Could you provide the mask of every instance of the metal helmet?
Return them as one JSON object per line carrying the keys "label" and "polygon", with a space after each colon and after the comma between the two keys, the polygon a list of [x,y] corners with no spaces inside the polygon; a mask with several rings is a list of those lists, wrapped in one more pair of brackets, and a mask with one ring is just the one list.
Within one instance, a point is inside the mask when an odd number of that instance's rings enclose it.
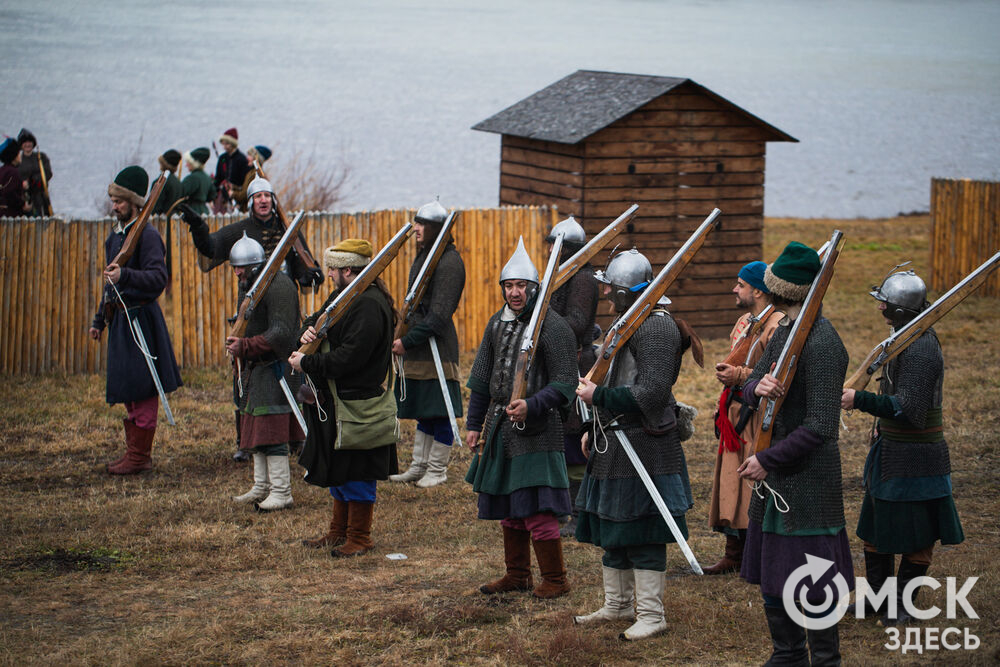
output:
{"label": "metal helmet", "polygon": [[499,283],[502,285],[504,281],[511,280],[524,280],[535,283],[535,285],[539,285],[539,275],[537,269],[533,263],[524,246],[523,237],[519,237],[518,245],[510,258],[501,271]]}
{"label": "metal helmet", "polygon": [[262,245],[255,240],[248,237],[245,231],[243,235],[231,248],[229,256],[229,261],[232,267],[239,267],[262,264],[266,259],[265,251]]}
{"label": "metal helmet", "polygon": [[563,233],[563,246],[564,250],[569,249],[575,251],[581,249],[586,243],[586,233],[584,229],[572,215],[554,225],[545,239],[546,243],[553,243],[558,233]]}
{"label": "metal helmet", "polygon": [[446,221],[448,214],[447,210],[442,206],[437,199],[424,205],[419,208],[414,218],[415,222],[422,224],[431,224],[440,227]]}
{"label": "metal helmet", "polygon": [[274,191],[269,181],[258,176],[253,179],[249,185],[247,191],[247,198],[251,200],[254,196],[256,194],[260,192],[265,192],[270,193],[273,197]]}
{"label": "metal helmet", "polygon": [[611,299],[617,312],[621,312],[628,308],[635,300],[640,292],[648,285],[653,276],[652,266],[647,258],[633,248],[627,251],[619,253],[613,256],[604,270],[595,272],[595,278],[598,282],[612,286]]}
{"label": "metal helmet", "polygon": [[880,286],[874,286],[870,293],[876,300],[886,303],[885,315],[892,323],[894,327],[898,327],[910,321],[926,307],[926,286],[923,280],[911,270],[893,272],[885,278]]}

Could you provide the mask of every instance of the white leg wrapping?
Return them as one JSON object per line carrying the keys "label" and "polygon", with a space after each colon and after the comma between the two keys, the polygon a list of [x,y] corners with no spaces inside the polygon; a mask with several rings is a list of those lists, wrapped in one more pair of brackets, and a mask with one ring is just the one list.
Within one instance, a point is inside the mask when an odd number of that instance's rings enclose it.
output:
{"label": "white leg wrapping", "polygon": [[271,483],[271,491],[267,498],[258,504],[258,509],[264,511],[273,511],[290,507],[293,503],[291,492],[291,485],[289,459],[288,455],[266,456],[268,471]]}
{"label": "white leg wrapping", "polygon": [[632,640],[647,638],[665,631],[667,627],[664,616],[663,596],[664,586],[664,573],[659,571],[641,570],[635,569],[634,574],[637,605],[637,619],[635,623],[619,636],[623,639]]}
{"label": "white leg wrapping", "polygon": [[430,434],[425,433],[417,429],[414,438],[413,455],[413,459],[408,469],[403,473],[390,475],[389,480],[395,482],[414,482],[421,479],[424,475],[428,466],[428,459],[433,438]]}
{"label": "white leg wrapping", "polygon": [[447,470],[452,450],[452,447],[436,441],[432,441],[426,472],[424,475],[415,485],[421,488],[429,488],[445,482],[447,478]]}
{"label": "white leg wrapping", "polygon": [[635,614],[633,606],[634,578],[632,569],[622,570],[603,566],[602,570],[605,596],[603,607],[592,613],[586,615],[574,617],[574,623],[582,625],[617,620],[635,620]]}
{"label": "white leg wrapping", "polygon": [[253,469],[254,483],[249,492],[232,498],[237,503],[245,504],[262,500],[268,496],[270,488],[267,464],[265,455],[261,453],[254,453],[252,458],[253,464]]}

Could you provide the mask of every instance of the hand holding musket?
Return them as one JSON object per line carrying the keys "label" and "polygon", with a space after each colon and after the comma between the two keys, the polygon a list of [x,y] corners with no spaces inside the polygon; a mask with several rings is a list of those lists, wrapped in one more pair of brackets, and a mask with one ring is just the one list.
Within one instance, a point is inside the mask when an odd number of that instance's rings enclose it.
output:
{"label": "hand holding musket", "polygon": [[856,372],[845,381],[844,389],[864,390],[877,370],[890,360],[897,356],[931,327],[935,323],[982,285],[990,275],[1000,264],[1000,252],[998,252],[982,264],[902,327],[873,348]]}
{"label": "hand holding musket", "polygon": [[242,338],[246,331],[252,313],[259,299],[267,290],[292,246],[292,239],[296,237],[304,220],[304,211],[300,211],[295,217],[277,244],[257,278],[245,295],[241,303],[234,322],[227,338]]}
{"label": "hand holding musket", "polygon": [[[317,285],[322,282],[323,274],[319,265],[304,242],[300,237],[295,237],[293,244],[294,249],[306,268],[311,272],[315,271],[319,273],[319,281]],[[284,211],[276,197],[274,197],[274,203],[275,209],[284,228],[288,229],[288,221]],[[261,178],[268,180],[266,175],[262,167],[255,158],[253,164],[256,174]]]}
{"label": "hand holding musket", "polygon": [[833,276],[835,264],[839,256],[844,234],[840,230],[835,230],[826,249],[820,269],[812,283],[777,361],[769,374],[774,382],[766,376],[760,381],[767,386],[775,385],[773,391],[768,391],[771,396],[761,396],[757,409],[763,413],[762,423],[754,442],[754,454],[758,453],[770,447],[773,431],[773,421],[785,398],[785,391],[791,384],[797,367],[797,363],[803,347],[822,306],[822,300]]}
{"label": "hand holding musket", "polygon": [[129,261],[136,249],[142,233],[151,215],[153,207],[158,198],[166,181],[167,171],[161,171],[160,175],[154,183],[149,195],[139,214],[129,230],[120,251],[109,264],[122,267]]}
{"label": "hand holding musket", "polygon": [[632,305],[612,324],[597,354],[597,361],[587,374],[586,379],[596,384],[602,383],[610,369],[611,362],[614,356],[624,343],[632,336],[687,265],[704,244],[708,234],[720,224],[718,220],[721,212],[716,207],[654,278]]}
{"label": "hand holding musket", "polygon": [[396,257],[413,231],[413,224],[408,222],[389,241],[327,307],[314,324],[315,338],[299,347],[298,352],[303,355],[314,353],[331,327],[339,321],[358,297],[371,285]]}
{"label": "hand holding musket", "polygon": [[590,260],[624,230],[627,224],[635,214],[638,209],[638,205],[634,204],[630,207],[573,255],[560,265],[553,284],[553,291],[557,290],[569,280]]}
{"label": "hand holding musket", "polygon": [[406,334],[412,317],[422,300],[440,260],[444,253],[451,238],[451,229],[461,215],[461,211],[454,211],[448,215],[411,287],[404,299],[403,308],[403,315],[397,327],[394,338],[399,340]]}

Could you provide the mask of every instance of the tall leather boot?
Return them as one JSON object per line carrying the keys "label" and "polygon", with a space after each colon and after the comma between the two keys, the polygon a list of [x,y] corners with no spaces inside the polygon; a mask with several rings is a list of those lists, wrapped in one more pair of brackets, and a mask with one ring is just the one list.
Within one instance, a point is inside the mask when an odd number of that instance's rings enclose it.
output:
{"label": "tall leather boot", "polygon": [[248,450],[241,449],[241,413],[239,409],[234,410],[236,435],[236,450],[232,457],[233,461],[240,462],[246,462],[250,460],[251,456]]}
{"label": "tall leather boot", "polygon": [[289,459],[288,455],[274,455],[265,457],[271,487],[269,495],[255,507],[260,511],[267,512],[284,509],[293,505],[293,500],[291,492],[291,485]]}
{"label": "tall leather boot", "polygon": [[549,599],[561,596],[568,592],[570,588],[566,580],[566,572],[561,545],[561,538],[550,540],[534,541],[534,550],[543,582],[533,590],[533,597],[544,599]]}
{"label": "tall leather boot", "polygon": [[[896,575],[896,590],[897,606],[895,618],[890,617],[887,610],[882,622],[884,626],[903,625],[918,622],[916,618],[909,614],[904,605],[904,591],[906,584],[915,578],[927,575],[928,565],[919,565],[908,560],[905,556],[901,558],[898,571]],[[913,603],[916,603],[917,594],[915,589],[913,596]]]}
{"label": "tall leather boot", "polygon": [[634,573],[637,611],[636,616],[636,622],[620,635],[620,639],[629,640],[635,640],[647,638],[663,632],[667,629],[664,614],[663,595],[664,589],[665,573],[660,571],[634,569]]}
{"label": "tall leather boot", "polygon": [[452,446],[433,440],[429,452],[427,463],[427,469],[424,475],[415,485],[420,488],[429,488],[441,484],[447,480],[447,470],[452,451]]}
{"label": "tall leather boot", "polygon": [[602,570],[604,587],[604,605],[595,612],[581,616],[574,616],[574,623],[582,625],[615,620],[626,620],[633,621],[635,616],[633,596],[634,592],[634,572],[630,569],[624,570],[603,566]]}
{"label": "tall leather boot", "polygon": [[351,557],[361,555],[373,549],[373,543],[370,537],[373,519],[374,503],[348,502],[348,519],[346,531],[346,541],[343,545],[332,550],[331,557]]}
{"label": "tall leather boot", "polygon": [[806,630],[791,619],[782,607],[765,606],[764,608],[773,646],[773,651],[769,660],[765,663],[765,667],[772,666],[800,666],[809,667],[809,655],[806,646]]}
{"label": "tall leather boot", "polygon": [[841,663],[841,657],[839,649],[839,623],[823,630],[808,630],[807,634],[812,667],[838,667]]}
{"label": "tall leather boot", "polygon": [[703,572],[707,575],[719,575],[739,571],[742,559],[744,540],[737,536],[727,535],[724,556],[714,565],[704,568]]}
{"label": "tall leather boot", "polygon": [[140,473],[148,471],[152,468],[150,452],[156,429],[144,429],[138,426],[133,420],[127,419],[125,423],[126,439],[126,452],[123,458],[117,463],[107,465],[108,474],[119,475],[127,475]]}
{"label": "tall leather boot", "polygon": [[126,454],[128,450],[127,445],[129,441],[129,437],[130,426],[135,424],[132,420],[126,417],[122,419],[123,425],[123,429],[125,436],[126,447],[125,452],[113,461],[106,463],[106,467],[117,466],[122,463],[125,459]]}
{"label": "tall leather boot", "polygon": [[348,503],[334,498],[333,505],[333,514],[329,526],[328,532],[323,536],[313,539],[302,539],[303,545],[312,548],[337,547],[345,543],[346,541],[349,507]]}
{"label": "tall leather boot", "polygon": [[503,533],[506,573],[502,578],[487,584],[482,585],[479,590],[484,594],[492,594],[513,591],[522,591],[531,590],[533,585],[530,568],[531,540],[529,531],[519,530],[502,526]]}
{"label": "tall leather boot", "polygon": [[421,479],[424,475],[427,469],[429,455],[433,436],[417,429],[415,433],[413,449],[413,458],[409,468],[405,472],[398,474],[390,475],[389,480],[395,482],[415,482]]}
{"label": "tall leather boot", "polygon": [[236,503],[244,504],[262,501],[269,495],[270,489],[267,460],[265,454],[258,452],[253,452],[253,470],[254,482],[252,488],[246,493],[232,498]]}
{"label": "tall leather boot", "polygon": [[[894,555],[864,550],[865,566],[865,580],[874,593],[880,592],[888,577],[892,576],[895,564]],[[876,618],[883,613],[884,605],[876,608],[866,599],[864,603],[864,610],[865,618]]]}

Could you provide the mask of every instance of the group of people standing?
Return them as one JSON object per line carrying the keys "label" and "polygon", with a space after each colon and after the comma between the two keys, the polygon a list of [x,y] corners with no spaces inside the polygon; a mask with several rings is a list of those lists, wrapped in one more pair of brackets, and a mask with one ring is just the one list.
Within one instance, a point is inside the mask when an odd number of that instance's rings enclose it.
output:
{"label": "group of people standing", "polygon": [[[465,285],[465,266],[450,237],[445,246],[418,307],[404,332],[393,298],[379,278],[369,282],[331,327],[323,324],[329,306],[351,290],[377,253],[367,239],[345,239],[324,251],[321,264],[332,290],[323,307],[300,323],[295,286],[318,285],[325,277],[293,251],[253,310],[245,335],[225,341],[234,362],[234,397],[240,448],[253,454],[253,486],[234,500],[272,511],[292,505],[288,451],[304,439],[301,457],[307,482],[330,489],[333,514],[323,535],[303,542],[342,558],[370,551],[377,481],[389,480],[429,489],[444,482],[456,438],[448,412],[465,416],[465,443],[474,454],[465,479],[478,494],[478,518],[499,521],[504,553],[504,574],[479,588],[488,595],[525,591],[546,600],[570,591],[561,541],[569,535],[602,548],[603,606],[574,618],[577,624],[630,623],[620,636],[629,640],[648,638],[668,628],[663,596],[668,544],[688,537],[687,511],[693,507],[679,406],[672,392],[693,332],[670,313],[668,298],[660,299],[617,353],[605,380],[597,385],[583,377],[593,363],[597,301],[606,297],[618,315],[625,313],[654,278],[651,263],[637,248],[614,254],[602,272],[587,265],[550,297],[522,398],[511,400],[519,349],[540,294],[540,274],[520,242],[498,277],[500,307],[487,323],[467,381],[470,399],[461,404],[458,341],[453,319]],[[761,588],[776,664],[839,663],[838,627],[808,632],[791,619],[781,600],[783,585],[810,554],[833,562],[828,576],[842,575],[853,589],[854,576],[844,514],[838,434],[841,409],[861,409],[877,416],[873,444],[865,470],[865,497],[857,533],[864,540],[867,580],[876,589],[894,572],[893,553],[903,553],[897,576],[904,580],[927,573],[934,542],[957,543],[964,539],[951,495],[947,446],[941,433],[941,350],[932,330],[890,363],[878,393],[842,390],[848,355],[832,323],[820,315],[813,324],[788,387],[770,374],[821,265],[816,250],[792,241],[772,263],[752,262],[740,269],[733,291],[743,314],[731,333],[731,352],[714,367],[722,389],[715,422],[719,437],[710,511],[710,525],[726,535],[725,555],[706,574],[734,572]],[[156,299],[166,282],[162,239],[148,226],[126,266],[107,265],[105,298],[90,333],[96,338],[109,325],[108,401],[126,403],[126,455],[107,467],[113,475],[147,471],[158,396],[128,331],[129,321],[144,330],[166,393],[181,385]],[[192,204],[178,207],[207,270],[228,260],[245,294],[284,233],[271,183],[258,177],[248,181],[249,217],[212,232]],[[899,327],[926,307],[926,288],[912,272],[896,272],[872,292],[891,327]],[[148,179],[140,167],[128,167],[108,187],[118,222],[105,247],[111,262],[145,196]],[[413,220],[418,251],[409,275],[412,286],[448,218],[446,209],[434,201],[420,208]],[[783,396],[769,449],[753,453],[760,398]],[[570,217],[556,225],[546,240],[570,255],[587,241],[583,226]],[[396,417],[417,420],[411,464],[398,473]],[[649,488],[627,452],[626,441],[653,483]],[[670,531],[656,504],[664,504],[678,530]],[[300,405],[307,432],[293,414]],[[532,552],[542,580],[532,577]],[[294,402],[280,385],[297,390]],[[885,623],[906,622],[899,613]]]}
{"label": "group of people standing", "polygon": [[40,217],[52,215],[52,211],[48,188],[48,184],[52,177],[52,170],[48,155],[38,150],[38,142],[34,134],[23,127],[15,138],[7,136],[0,145],[0,217]]}

